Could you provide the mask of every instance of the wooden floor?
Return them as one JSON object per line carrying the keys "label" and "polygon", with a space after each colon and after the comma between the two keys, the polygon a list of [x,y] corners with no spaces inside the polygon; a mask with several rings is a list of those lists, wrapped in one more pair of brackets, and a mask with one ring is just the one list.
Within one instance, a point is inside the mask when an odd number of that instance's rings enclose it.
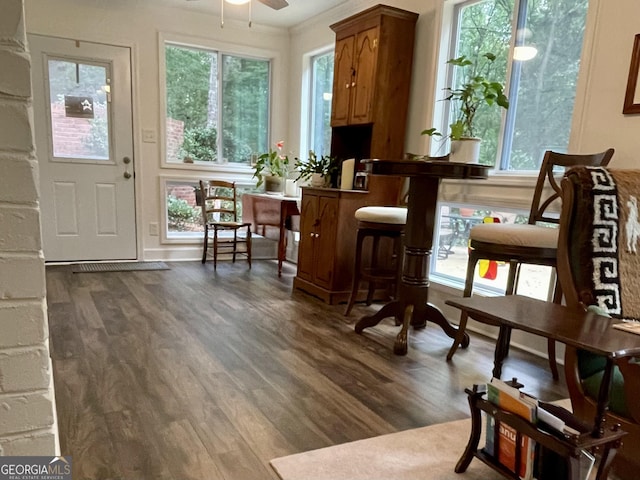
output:
{"label": "wooden floor", "polygon": [[[73,274],[68,266],[47,267],[48,304],[55,386],[62,453],[73,456],[74,479],[245,480],[277,478],[267,463],[272,458],[411,428],[469,417],[464,387],[490,379],[493,343],[473,334],[469,349],[459,351],[451,364],[444,360],[451,341],[435,326],[410,332],[409,355],[400,358],[391,353],[397,329],[389,319],[357,336],[352,329],[357,318],[375,307],[356,306],[350,317],[343,317],[344,306],[329,306],[301,292],[292,293],[293,268],[288,264],[279,280],[275,262],[256,261],[250,271],[244,262],[219,264],[217,272],[207,263],[170,263],[171,270]],[[514,349],[505,365],[503,377],[517,376],[528,392],[550,401],[567,396],[563,381],[554,384],[545,361]]]}

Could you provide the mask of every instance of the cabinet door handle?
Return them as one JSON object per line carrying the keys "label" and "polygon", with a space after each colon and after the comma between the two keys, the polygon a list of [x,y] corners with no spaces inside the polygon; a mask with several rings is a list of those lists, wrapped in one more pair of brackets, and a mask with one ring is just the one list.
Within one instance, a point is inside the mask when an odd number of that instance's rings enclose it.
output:
{"label": "cabinet door handle", "polygon": [[317,233],[316,233],[315,236],[315,238],[317,238],[321,235]]}
{"label": "cabinet door handle", "polygon": [[315,233],[314,235],[313,231],[311,234],[310,232],[310,237],[313,238],[314,238]]}
{"label": "cabinet door handle", "polygon": [[356,86],[356,82],[355,81],[351,83],[351,87],[355,87]]}
{"label": "cabinet door handle", "polygon": [[350,88],[350,84],[348,83],[346,83],[345,87],[346,89]]}

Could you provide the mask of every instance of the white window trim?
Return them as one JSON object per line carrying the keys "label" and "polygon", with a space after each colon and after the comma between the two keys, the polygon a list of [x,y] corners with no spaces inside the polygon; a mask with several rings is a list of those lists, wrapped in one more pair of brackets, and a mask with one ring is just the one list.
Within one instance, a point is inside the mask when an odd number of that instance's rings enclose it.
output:
{"label": "white window trim", "polygon": [[191,36],[165,32],[158,32],[159,94],[159,114],[160,122],[159,135],[160,167],[164,169],[185,170],[205,173],[216,172],[222,175],[232,175],[234,181],[245,182],[253,175],[254,170],[250,165],[223,164],[203,162],[196,162],[192,164],[186,164],[175,162],[167,162],[166,155],[166,76],[165,45],[169,43],[179,46],[190,48],[211,50],[233,55],[270,61],[269,131],[267,136],[269,145],[273,143],[271,139],[274,106],[278,101],[278,96],[273,86],[282,80],[282,75],[278,68],[281,63],[280,54],[274,50],[237,45],[202,37]]}

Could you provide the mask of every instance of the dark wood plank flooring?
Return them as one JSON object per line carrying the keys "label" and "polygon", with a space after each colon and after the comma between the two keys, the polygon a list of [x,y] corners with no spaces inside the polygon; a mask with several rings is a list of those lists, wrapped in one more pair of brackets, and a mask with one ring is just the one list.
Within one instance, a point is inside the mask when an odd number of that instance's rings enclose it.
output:
{"label": "dark wood plank flooring", "polygon": [[[291,291],[294,268],[286,264],[283,277],[278,279],[276,262],[257,261],[249,271],[245,262],[219,264],[217,272],[197,262],[169,264],[172,270],[73,274],[68,266],[49,266],[46,271],[52,356],[62,452],[73,457],[75,479],[242,480],[277,478],[267,463],[272,458],[383,434],[469,417],[464,387],[489,380],[492,367],[493,342],[473,334],[470,348],[459,352],[450,364],[444,360],[451,341],[435,326],[411,332],[408,356],[393,356],[392,347],[397,330],[390,318],[359,336],[352,331],[357,318],[377,307],[356,306],[350,317],[343,317],[344,305],[329,306],[304,293]],[[563,381],[553,382],[545,361],[513,348],[504,370],[504,379],[516,375],[528,392],[550,401],[568,396]]]}

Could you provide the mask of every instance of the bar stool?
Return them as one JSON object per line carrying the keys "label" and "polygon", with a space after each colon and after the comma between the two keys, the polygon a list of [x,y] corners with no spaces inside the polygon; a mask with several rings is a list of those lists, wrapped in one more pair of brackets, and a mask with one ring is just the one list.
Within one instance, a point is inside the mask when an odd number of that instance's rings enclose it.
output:
{"label": "bar stool", "polygon": [[[402,237],[406,223],[407,211],[406,207],[391,207],[370,206],[358,208],[355,213],[355,217],[358,221],[358,227],[356,245],[354,274],[352,290],[345,314],[349,315],[356,299],[361,281],[368,281],[367,306],[372,303],[376,285],[385,284],[389,288],[393,286],[397,288],[401,273]],[[393,243],[393,266],[384,265],[379,268],[379,255],[380,239],[384,237],[392,239]],[[364,242],[367,237],[372,237],[372,244],[370,262],[368,267],[363,267],[362,258]]]}

